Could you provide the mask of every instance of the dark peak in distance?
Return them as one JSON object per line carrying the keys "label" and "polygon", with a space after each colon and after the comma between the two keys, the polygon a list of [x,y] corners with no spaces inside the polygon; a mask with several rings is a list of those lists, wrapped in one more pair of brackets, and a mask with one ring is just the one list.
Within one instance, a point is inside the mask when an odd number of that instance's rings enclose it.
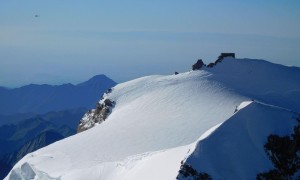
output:
{"label": "dark peak in distance", "polygon": [[44,88],[58,87],[63,86],[63,87],[80,86],[87,85],[95,83],[104,82],[113,82],[115,84],[117,83],[115,82],[111,79],[105,75],[103,74],[98,74],[100,75],[96,75],[86,81],[83,82],[75,85],[71,83],[65,83],[56,85],[46,84],[45,83],[41,84],[29,83],[31,84],[24,85],[20,87],[13,88],[3,87],[5,86],[0,86],[0,91],[3,90],[12,90],[21,89]]}
{"label": "dark peak in distance", "polygon": [[18,88],[5,90],[0,88],[0,114],[9,115],[19,113],[29,113],[43,114],[50,111],[59,111],[78,108],[78,107],[91,108],[96,104],[100,96],[108,89],[116,85],[116,83],[105,75],[97,75],[86,81],[77,85],[75,85],[68,83],[61,85],[53,85],[41,84],[43,85],[31,84]]}
{"label": "dark peak in distance", "polygon": [[76,86],[83,86],[92,85],[96,83],[98,84],[100,83],[109,82],[115,85],[116,84],[113,80],[109,78],[105,75],[103,74],[99,74],[101,75],[96,75],[91,78],[88,80],[82,83],[80,83]]}

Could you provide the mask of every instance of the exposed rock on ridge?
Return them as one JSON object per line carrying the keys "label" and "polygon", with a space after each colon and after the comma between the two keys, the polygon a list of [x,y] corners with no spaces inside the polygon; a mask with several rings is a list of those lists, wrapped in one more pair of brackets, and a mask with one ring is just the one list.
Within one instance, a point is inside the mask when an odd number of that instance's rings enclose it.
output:
{"label": "exposed rock on ridge", "polygon": [[97,103],[96,108],[97,109],[92,109],[90,110],[86,113],[85,114],[80,121],[77,129],[77,133],[84,131],[93,127],[97,124],[99,124],[103,122],[108,117],[111,112],[113,107],[115,104],[115,102],[107,98],[107,96],[110,92],[111,94],[112,89],[108,89],[104,94],[99,102]]}
{"label": "exposed rock on ridge", "polygon": [[192,70],[198,70],[202,68],[203,66],[211,68],[215,66],[217,64],[221,62],[222,62],[225,57],[230,57],[235,58],[235,53],[221,53],[217,60],[215,61],[216,62],[210,63],[207,65],[203,63],[202,59],[200,59],[192,66]]}
{"label": "exposed rock on ridge", "polygon": [[203,59],[200,59],[196,62],[198,63],[196,63],[192,66],[192,70],[197,70],[202,69],[200,68],[204,65],[205,67],[205,65],[202,60]]}

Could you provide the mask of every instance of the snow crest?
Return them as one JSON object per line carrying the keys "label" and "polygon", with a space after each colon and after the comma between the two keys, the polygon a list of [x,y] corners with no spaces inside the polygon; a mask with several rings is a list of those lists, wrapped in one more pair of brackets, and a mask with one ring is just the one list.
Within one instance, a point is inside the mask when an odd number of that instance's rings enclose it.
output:
{"label": "snow crest", "polygon": [[[260,172],[268,171],[274,167],[263,148],[269,134],[288,135],[292,133],[294,127],[297,123],[296,118],[300,115],[284,109],[255,102],[249,103],[244,102],[240,105],[245,108],[243,108],[226,121],[206,138],[198,142],[195,151],[193,151],[184,163],[184,164],[194,168],[198,173],[207,173],[214,179],[255,179],[257,174]],[[189,179],[190,175],[186,177],[181,174],[179,179]],[[247,104],[249,106],[243,106]]]}
{"label": "snow crest", "polygon": [[[263,151],[263,144],[270,133],[284,134],[290,131],[293,124],[291,118],[297,116],[286,108],[300,113],[300,69],[286,67],[257,60],[225,58],[212,68],[204,67],[200,70],[166,76],[148,76],[120,84],[114,87],[112,93],[107,93],[99,103],[99,107],[83,116],[82,127],[88,130],[57,142],[28,155],[17,163],[5,180],[12,179],[13,174],[23,174],[29,177],[37,177],[43,174],[49,177],[58,177],[63,180],[74,179],[175,179],[182,162],[193,165],[198,172],[205,172],[218,179],[225,177],[229,179],[253,179],[255,173],[261,170],[268,170],[272,165]],[[113,103],[107,114],[99,114],[99,112],[106,112],[107,105]],[[95,114],[105,118],[96,121]],[[261,102],[273,105],[271,106],[256,102]],[[28,164],[22,170],[22,165]],[[187,153],[191,155],[186,159]],[[196,145],[192,143],[200,142]]]}

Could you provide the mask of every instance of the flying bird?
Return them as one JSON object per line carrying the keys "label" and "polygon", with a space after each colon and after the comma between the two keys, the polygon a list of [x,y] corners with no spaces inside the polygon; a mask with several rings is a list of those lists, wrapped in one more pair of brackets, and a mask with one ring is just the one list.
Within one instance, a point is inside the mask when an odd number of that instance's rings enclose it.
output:
{"label": "flying bird", "polygon": [[41,16],[39,15],[36,14],[36,15],[33,16],[36,17],[36,18]]}

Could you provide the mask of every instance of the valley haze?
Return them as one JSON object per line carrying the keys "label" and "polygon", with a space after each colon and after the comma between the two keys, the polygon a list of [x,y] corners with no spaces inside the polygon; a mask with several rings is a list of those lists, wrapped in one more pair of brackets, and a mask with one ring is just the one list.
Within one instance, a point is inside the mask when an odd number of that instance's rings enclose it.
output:
{"label": "valley haze", "polygon": [[230,0],[225,2],[221,0],[212,1],[200,0],[192,0],[187,3],[179,0],[153,1],[141,1],[137,0],[123,1],[113,1],[93,0],[84,2],[77,0],[54,0],[43,2],[30,0],[20,1],[0,1],[0,86],[11,87],[19,87],[30,83],[56,85],[66,83],[76,84],[85,80],[96,74],[102,73],[119,83],[147,75],[158,74],[167,75],[175,71],[182,72],[197,59],[201,58],[207,63],[214,61],[218,52],[234,52],[241,58],[265,59],[272,62],[289,66],[300,66],[300,20],[300,2],[296,0],[273,0],[272,2],[255,0],[249,1]]}

